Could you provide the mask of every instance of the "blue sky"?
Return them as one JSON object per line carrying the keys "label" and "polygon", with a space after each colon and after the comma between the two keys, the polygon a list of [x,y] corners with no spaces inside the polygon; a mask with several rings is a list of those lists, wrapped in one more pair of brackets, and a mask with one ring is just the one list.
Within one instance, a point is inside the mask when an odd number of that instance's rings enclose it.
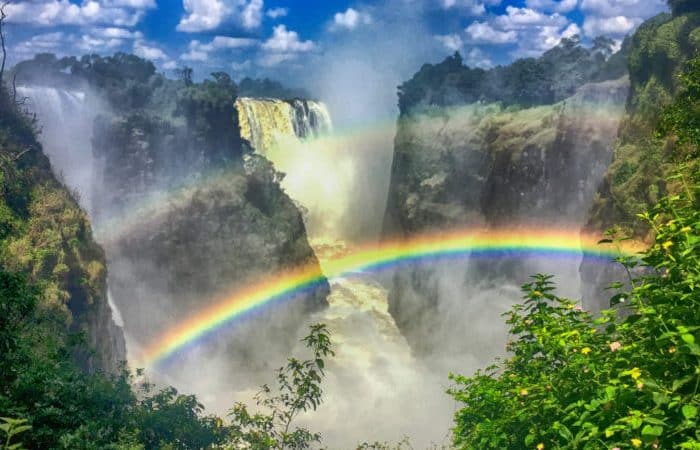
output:
{"label": "blue sky", "polygon": [[61,55],[78,55],[88,53],[110,54],[119,51],[132,52],[152,60],[165,72],[184,65],[192,66],[201,76],[213,70],[225,70],[238,79],[245,75],[274,77],[283,81],[301,79],[312,67],[316,70],[342,58],[370,66],[382,66],[404,78],[417,70],[422,62],[438,61],[458,49],[468,64],[486,67],[507,62],[518,57],[537,55],[556,44],[562,37],[578,34],[586,40],[601,34],[620,40],[645,19],[667,9],[665,0],[388,0],[360,2],[349,0],[15,0],[6,7],[9,23],[7,33],[12,60],[25,59],[38,52],[51,52]]}

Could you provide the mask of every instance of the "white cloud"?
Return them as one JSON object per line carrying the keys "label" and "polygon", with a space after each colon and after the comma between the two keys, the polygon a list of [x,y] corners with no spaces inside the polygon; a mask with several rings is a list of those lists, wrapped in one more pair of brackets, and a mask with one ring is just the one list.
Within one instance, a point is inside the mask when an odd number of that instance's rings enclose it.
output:
{"label": "white cloud", "polygon": [[249,59],[244,61],[240,63],[234,62],[231,63],[231,67],[234,72],[242,72],[247,70],[251,68],[252,67],[252,63]]}
{"label": "white cloud", "polygon": [[23,57],[29,57],[37,53],[48,52],[56,53],[58,51],[63,49],[66,45],[67,35],[62,32],[50,32],[36,35],[27,40],[20,43],[13,48],[13,53],[20,55]]}
{"label": "white cloud", "polygon": [[277,7],[267,10],[266,13],[267,17],[268,17],[274,20],[275,19],[281,18],[287,16],[289,12],[288,8],[281,7]]}
{"label": "white cloud", "polygon": [[343,29],[352,30],[361,25],[372,24],[372,19],[370,15],[366,13],[358,11],[352,8],[348,8],[345,12],[339,12],[334,15],[333,25],[333,29]]}
{"label": "white cloud", "polygon": [[5,9],[9,22],[25,23],[37,26],[78,25],[108,24],[118,26],[134,26],[143,16],[145,9],[151,8],[155,6],[152,0],[148,1],[135,0],[136,7],[129,6],[107,1],[85,0],[79,4],[74,4],[67,0],[50,0],[46,1],[11,3]]}
{"label": "white cloud", "polygon": [[476,16],[483,15],[486,11],[486,6],[493,6],[501,4],[501,0],[440,0],[440,6],[444,9],[451,9],[453,8],[465,11],[471,15]]}
{"label": "white cloud", "polygon": [[229,37],[225,36],[216,36],[208,43],[203,43],[198,40],[192,40],[188,47],[188,52],[187,52],[180,56],[181,59],[189,61],[206,61],[209,57],[209,53],[222,50],[231,49],[238,49],[251,47],[256,45],[260,42],[257,39]]}
{"label": "white cloud", "polygon": [[186,13],[177,26],[177,31],[194,32],[210,30],[218,27],[227,13],[223,2],[219,0],[183,0],[183,7]]}
{"label": "white cloud", "polygon": [[529,8],[539,10],[562,13],[567,13],[573,10],[577,7],[579,0],[527,0],[525,5]]}
{"label": "white cloud", "polygon": [[582,11],[599,16],[611,17],[616,16],[630,16],[646,18],[667,10],[668,6],[665,0],[582,0],[580,7]]}
{"label": "white cloud", "polygon": [[456,34],[450,34],[446,35],[437,35],[433,37],[450,51],[458,51],[463,47],[464,43],[460,35]]}
{"label": "white cloud", "polygon": [[665,0],[582,0],[580,8],[585,14],[583,28],[587,36],[592,37],[603,35],[619,38],[631,32],[642,22],[649,17],[668,10],[668,6]]}
{"label": "white cloud", "polygon": [[593,37],[603,35],[612,35],[623,36],[629,33],[633,30],[642,22],[641,18],[621,16],[607,17],[600,17],[590,16],[585,18],[583,26],[586,35]]}
{"label": "white cloud", "polygon": [[23,1],[8,4],[5,9],[9,22],[30,24],[36,26],[77,25],[94,25],[101,24],[117,26],[134,26],[140,21],[144,14],[145,10],[156,7],[155,0],[84,0],[80,3],[73,3],[68,0],[39,0],[37,1]]}
{"label": "white cloud", "polygon": [[103,0],[103,4],[110,7],[126,7],[136,9],[150,9],[156,7],[156,0]]}
{"label": "white cloud", "polygon": [[162,68],[166,70],[172,70],[176,68],[177,68],[177,64],[173,59],[162,64]]}
{"label": "white cloud", "polygon": [[243,27],[247,29],[253,29],[258,28],[261,24],[262,20],[264,3],[263,0],[251,0],[243,6],[242,15],[241,13]]}
{"label": "white cloud", "polygon": [[207,60],[209,56],[207,52],[200,51],[195,49],[190,49],[188,52],[184,53],[179,58],[186,61],[198,61],[203,62]]}
{"label": "white cloud", "polygon": [[278,65],[284,62],[290,61],[296,58],[296,54],[290,53],[272,53],[268,54],[262,54],[257,60],[257,64],[264,67],[270,68]]}
{"label": "white cloud", "polygon": [[230,21],[248,30],[256,29],[261,25],[264,5],[263,0],[183,0],[184,15],[177,26],[177,31],[188,32],[200,32],[214,30]]}
{"label": "white cloud", "polygon": [[134,54],[141,57],[145,59],[157,61],[167,61],[171,59],[168,56],[164,51],[157,47],[152,45],[147,44],[142,41],[136,41],[133,46],[133,50]]}
{"label": "white cloud", "polygon": [[566,26],[569,22],[567,18],[557,13],[549,15],[539,12],[529,8],[520,8],[509,6],[506,9],[506,14],[497,17],[494,22],[498,27],[507,30],[512,30],[535,27],[542,26],[556,26],[561,27]]}
{"label": "white cloud", "polygon": [[101,38],[90,35],[84,35],[74,44],[81,52],[90,53],[97,53],[105,51],[112,51],[125,43],[122,39],[112,38]]}
{"label": "white cloud", "polygon": [[297,58],[299,54],[314,50],[316,46],[311,40],[301,41],[297,32],[287,29],[285,25],[281,24],[274,27],[272,36],[261,45],[263,52],[258,58],[257,62],[262,66],[267,67],[272,67],[278,65],[283,62],[290,61]]}
{"label": "white cloud", "polygon": [[297,32],[289,30],[288,31],[285,25],[276,25],[273,30],[273,35],[268,40],[263,43],[262,47],[266,50],[279,53],[284,52],[304,52],[312,50],[316,47],[313,42],[309,40],[305,41],[301,41]]}
{"label": "white cloud", "polygon": [[485,22],[474,22],[464,29],[473,41],[494,44],[503,44],[516,42],[518,38],[518,34],[514,31],[511,30],[507,31],[501,31],[494,28]]}
{"label": "white cloud", "polygon": [[494,65],[490,58],[484,54],[479,48],[474,48],[468,52],[465,58],[465,63],[469,66],[473,67],[477,67],[485,69],[492,67]]}
{"label": "white cloud", "polygon": [[103,28],[94,28],[89,32],[93,35],[99,36],[104,38],[121,39],[143,39],[143,34],[138,31],[132,31],[128,29],[124,28],[112,27],[107,27]]}
{"label": "white cloud", "polygon": [[[464,30],[472,42],[496,45],[516,44],[517,48],[510,53],[516,57],[538,56],[543,52],[557,45],[563,37],[571,37],[582,32],[579,26],[557,12],[549,14],[529,7],[519,7],[507,6],[505,14],[490,18],[488,21],[475,21]],[[565,9],[576,5],[566,0],[550,5]],[[540,6],[545,6],[552,0],[531,0],[528,4],[536,4]]]}

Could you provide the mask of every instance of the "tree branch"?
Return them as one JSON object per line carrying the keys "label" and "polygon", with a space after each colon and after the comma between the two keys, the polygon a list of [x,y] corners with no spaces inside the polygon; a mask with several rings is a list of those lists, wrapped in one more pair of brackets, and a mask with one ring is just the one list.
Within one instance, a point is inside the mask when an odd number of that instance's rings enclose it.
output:
{"label": "tree branch", "polygon": [[0,68],[0,90],[2,87],[3,77],[4,73],[7,55],[5,43],[5,39],[3,27],[6,16],[4,9],[10,2],[5,0],[0,6],[0,43],[2,51],[2,60]]}
{"label": "tree branch", "polygon": [[17,154],[13,156],[12,160],[15,161],[16,161],[22,156],[26,153],[32,150],[34,148],[31,146],[29,147]]}

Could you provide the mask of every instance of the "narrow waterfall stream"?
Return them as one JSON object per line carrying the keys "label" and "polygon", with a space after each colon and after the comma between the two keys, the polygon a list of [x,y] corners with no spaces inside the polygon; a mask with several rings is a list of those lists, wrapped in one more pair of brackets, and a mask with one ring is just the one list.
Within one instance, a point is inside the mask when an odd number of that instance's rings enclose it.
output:
{"label": "narrow waterfall stream", "polygon": [[[328,298],[329,307],[312,317],[309,321],[325,323],[331,331],[336,355],[327,364],[327,376],[324,382],[324,401],[319,410],[300,418],[308,427],[323,434],[325,443],[334,448],[350,448],[358,442],[348,442],[349,430],[373,429],[372,438],[396,443],[407,434],[417,449],[445,440],[441,434],[448,429],[453,408],[445,391],[448,381],[444,373],[434,374],[419,360],[414,357],[408,344],[388,310],[388,292],[371,273],[359,273],[355,275],[330,278],[331,292]],[[323,270],[328,273],[324,266],[335,259],[352,253],[353,245],[346,239],[343,224],[348,220],[346,208],[358,181],[360,169],[355,165],[352,139],[331,134],[330,115],[322,103],[310,102],[305,108],[301,104],[268,99],[239,99],[239,120],[242,136],[250,141],[258,152],[263,153],[285,176],[281,184],[287,193],[303,209],[309,238]],[[375,417],[386,418],[379,423]]]}

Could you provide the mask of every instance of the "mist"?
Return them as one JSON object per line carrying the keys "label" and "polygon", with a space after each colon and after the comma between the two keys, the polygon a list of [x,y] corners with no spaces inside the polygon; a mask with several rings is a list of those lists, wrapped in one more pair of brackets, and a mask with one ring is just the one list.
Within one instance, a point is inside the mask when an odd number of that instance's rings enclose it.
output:
{"label": "mist", "polygon": [[[562,262],[535,258],[504,261],[470,259],[404,267],[386,273],[364,273],[330,280],[329,308],[308,315],[288,308],[251,317],[193,346],[167,366],[148,369],[146,376],[160,386],[171,384],[184,393],[195,393],[211,412],[224,415],[237,400],[252,404],[258,385],[274,382],[274,369],[283,365],[288,354],[283,344],[299,341],[309,323],[323,322],[329,326],[336,356],[328,361],[322,407],[301,417],[300,423],[323,435],[324,443],[334,448],[350,448],[362,441],[398,441],[407,435],[416,448],[447,443],[452,416],[457,407],[447,393],[449,372],[469,375],[506,353],[507,328],[502,316],[521,296],[519,286],[536,272],[554,273],[562,295],[580,298],[579,257]],[[102,167],[92,151],[95,117],[107,113],[93,94],[50,89],[44,94],[33,88],[24,88],[27,96],[37,97],[36,109],[43,131],[41,139],[57,173],[79,194],[81,204],[95,219],[96,236],[106,249],[110,275],[110,303],[126,336],[131,368],[146,363],[142,347],[201,307],[260,278],[245,256],[233,261],[215,252],[238,245],[274,270],[273,255],[282,251],[247,228],[221,230],[221,218],[190,214],[189,205],[212,205],[230,193],[235,206],[245,205],[245,176],[226,172],[213,179],[206,174],[178,187],[156,182],[143,188],[139,199],[127,198],[121,208],[101,201],[92,195],[110,189],[96,168]],[[354,249],[392,236],[382,236],[397,126],[396,87],[426,62],[444,56],[435,43],[412,39],[417,35],[426,35],[419,2],[405,2],[405,7],[372,15],[385,18],[350,36],[338,31],[328,30],[333,50],[317,56],[316,70],[305,72],[304,83],[329,107],[334,129],[318,138],[300,139],[285,133],[275,135],[276,144],[264,154],[285,175],[280,185],[303,212],[306,235],[321,265]],[[390,310],[393,294],[409,304],[433,303],[433,311],[418,309],[400,324]],[[454,116],[448,128],[467,142],[477,130],[470,117],[466,122]],[[417,122],[415,129],[425,128],[429,137],[441,136],[447,122],[433,118]],[[146,254],[155,240],[169,251],[155,257]],[[486,225],[486,215],[474,211],[475,220],[459,226]],[[186,285],[193,268],[203,273],[198,285]],[[190,240],[199,244],[202,255],[193,255],[190,247],[179,245]],[[283,322],[298,324],[298,334],[290,336]],[[297,342],[291,353],[304,358],[304,348]],[[388,39],[375,40],[375,27],[381,27]],[[182,262],[182,271],[172,270],[171,261]],[[468,192],[477,204],[483,192]],[[577,204],[572,207],[582,214],[588,205]],[[194,215],[205,224],[186,222]],[[235,243],[221,235],[242,237]]]}
{"label": "mist", "polygon": [[25,107],[36,114],[40,131],[40,138],[55,174],[71,191],[82,208],[92,216],[94,210],[92,202],[92,185],[95,171],[91,140],[94,120],[105,108],[103,103],[87,88],[79,90],[66,90],[40,86],[17,86],[17,93],[20,98],[26,98]]}

